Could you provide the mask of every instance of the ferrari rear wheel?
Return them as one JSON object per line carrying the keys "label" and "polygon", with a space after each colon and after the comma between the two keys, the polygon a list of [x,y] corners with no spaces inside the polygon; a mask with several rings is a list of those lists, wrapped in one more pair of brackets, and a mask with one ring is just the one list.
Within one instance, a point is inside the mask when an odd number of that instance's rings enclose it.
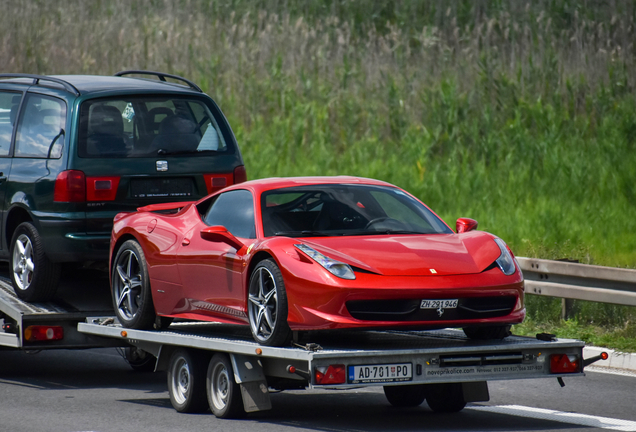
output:
{"label": "ferrari rear wheel", "polygon": [[503,339],[511,335],[511,325],[496,325],[492,326],[474,327],[470,327],[462,328],[467,337],[471,339],[482,340],[494,339],[499,340]]}
{"label": "ferrari rear wheel", "polygon": [[287,297],[281,272],[276,263],[271,258],[260,262],[255,268],[251,275],[248,293],[248,312],[249,322],[253,337],[259,344],[269,346],[284,346],[290,341],[291,332],[287,322]]}
{"label": "ferrari rear wheel", "polygon": [[152,329],[156,317],[151,295],[147,265],[144,253],[138,242],[134,240],[128,240],[122,244],[116,255],[112,269],[111,277],[113,304],[118,319],[124,327],[138,329]]}

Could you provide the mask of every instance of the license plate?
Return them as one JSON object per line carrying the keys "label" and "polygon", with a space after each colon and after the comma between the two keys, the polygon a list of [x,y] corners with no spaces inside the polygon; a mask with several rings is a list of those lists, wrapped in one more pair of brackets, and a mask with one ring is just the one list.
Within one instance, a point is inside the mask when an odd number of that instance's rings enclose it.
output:
{"label": "license plate", "polygon": [[452,309],[457,308],[458,303],[458,299],[444,299],[442,300],[422,300],[420,306],[421,309],[436,309],[440,308],[445,309]]}
{"label": "license plate", "polygon": [[408,381],[412,380],[412,363],[400,363],[398,364],[359,365],[357,365],[348,367],[348,378],[350,383],[376,383],[391,382]]}

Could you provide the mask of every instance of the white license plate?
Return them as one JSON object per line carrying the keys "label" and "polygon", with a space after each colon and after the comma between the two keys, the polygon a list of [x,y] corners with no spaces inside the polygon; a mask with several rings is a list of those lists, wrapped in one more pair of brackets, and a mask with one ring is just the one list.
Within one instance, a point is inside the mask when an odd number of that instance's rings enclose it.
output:
{"label": "white license plate", "polygon": [[457,308],[458,303],[458,299],[444,299],[442,300],[422,300],[420,307],[422,309],[436,309],[440,308],[445,309],[450,309]]}
{"label": "white license plate", "polygon": [[412,380],[412,363],[400,363],[398,364],[359,365],[357,365],[348,367],[349,383],[370,383],[391,382],[408,381]]}

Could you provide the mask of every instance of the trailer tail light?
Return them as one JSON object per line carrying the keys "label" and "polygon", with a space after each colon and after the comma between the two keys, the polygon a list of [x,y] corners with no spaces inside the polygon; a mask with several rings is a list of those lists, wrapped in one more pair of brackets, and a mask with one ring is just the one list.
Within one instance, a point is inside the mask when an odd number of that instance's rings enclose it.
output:
{"label": "trailer tail light", "polygon": [[550,369],[551,373],[555,374],[560,373],[577,373],[581,371],[581,365],[579,357],[577,355],[567,354],[554,354],[550,356]]}
{"label": "trailer tail light", "polygon": [[86,185],[85,176],[82,171],[74,170],[67,170],[58,174],[55,182],[54,191],[54,202],[84,202],[86,199]]}
{"label": "trailer tail light", "polygon": [[118,187],[120,179],[119,177],[86,177],[86,195],[87,201],[114,201],[116,197]]}
{"label": "trailer tail light", "polygon": [[203,175],[207,190],[207,193],[210,194],[217,191],[222,189],[229,185],[233,184],[233,174],[205,174]]}
{"label": "trailer tail light", "polygon": [[247,178],[245,166],[237,166],[234,170],[234,184],[242,183],[243,182],[247,181]]}
{"label": "trailer tail light", "polygon": [[337,384],[344,384],[346,381],[346,370],[344,364],[337,364],[335,365],[330,365],[327,367],[316,367],[314,370],[314,375],[316,385]]}
{"label": "trailer tail light", "polygon": [[24,339],[30,342],[41,341],[48,341],[61,340],[64,336],[64,332],[62,327],[60,326],[33,325],[27,327],[24,331]]}

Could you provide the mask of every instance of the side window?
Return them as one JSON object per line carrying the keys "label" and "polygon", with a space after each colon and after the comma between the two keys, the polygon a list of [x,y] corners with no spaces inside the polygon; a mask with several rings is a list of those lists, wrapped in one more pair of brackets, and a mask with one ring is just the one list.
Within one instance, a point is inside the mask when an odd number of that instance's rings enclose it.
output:
{"label": "side window", "polygon": [[25,102],[25,106],[19,122],[17,131],[15,156],[22,157],[51,158],[61,158],[66,126],[66,105],[63,101],[56,98],[32,94],[28,94]]}
{"label": "side window", "polygon": [[255,238],[254,204],[251,192],[244,190],[235,190],[223,193],[217,198],[205,216],[204,221],[208,226],[220,225],[226,227],[234,236],[244,238]]}
{"label": "side window", "polygon": [[18,110],[21,97],[21,94],[1,91],[0,94],[0,156],[4,156],[8,155]]}

